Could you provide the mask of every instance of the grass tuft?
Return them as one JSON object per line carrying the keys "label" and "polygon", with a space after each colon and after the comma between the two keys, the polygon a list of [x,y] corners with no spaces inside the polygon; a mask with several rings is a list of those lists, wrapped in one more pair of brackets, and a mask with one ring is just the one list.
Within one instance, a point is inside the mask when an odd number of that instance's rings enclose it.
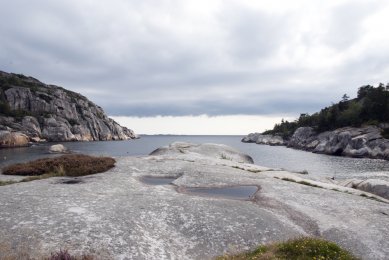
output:
{"label": "grass tuft", "polygon": [[0,186],[3,186],[12,184],[17,183],[17,181],[13,181],[12,180],[8,181],[0,181]]}
{"label": "grass tuft", "polygon": [[219,260],[241,260],[245,259],[252,260],[273,260],[278,259],[282,260],[297,259],[305,260],[306,259],[341,260],[355,260],[357,258],[347,251],[341,248],[336,244],[332,242],[317,238],[301,237],[303,238],[294,239],[283,242],[260,246],[253,251],[234,255],[227,255],[216,258]]}
{"label": "grass tuft", "polygon": [[[315,184],[309,183],[311,182],[303,181],[297,181],[293,179],[285,177],[280,179],[282,180],[292,182],[298,183],[303,185],[319,188],[324,188]],[[280,178],[274,177],[278,179]]]}
{"label": "grass tuft", "polygon": [[227,155],[223,153],[220,155],[220,159],[228,160],[232,161],[232,158],[227,156]]}

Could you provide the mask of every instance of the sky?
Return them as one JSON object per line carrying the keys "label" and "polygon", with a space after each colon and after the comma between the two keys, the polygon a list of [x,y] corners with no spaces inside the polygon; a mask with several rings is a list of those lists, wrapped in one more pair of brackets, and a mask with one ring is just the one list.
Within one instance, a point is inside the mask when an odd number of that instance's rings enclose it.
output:
{"label": "sky", "polygon": [[32,76],[46,83],[54,84],[81,93],[100,106],[117,121],[141,134],[243,134],[269,129],[282,118],[292,120],[302,113],[313,113],[334,102],[338,102],[345,93],[352,97],[356,96],[357,88],[363,85],[389,82],[389,34],[386,27],[389,14],[389,0],[283,0],[224,0],[191,1],[183,0],[119,0],[103,1],[81,0],[16,0],[10,1],[0,0],[0,70]]}

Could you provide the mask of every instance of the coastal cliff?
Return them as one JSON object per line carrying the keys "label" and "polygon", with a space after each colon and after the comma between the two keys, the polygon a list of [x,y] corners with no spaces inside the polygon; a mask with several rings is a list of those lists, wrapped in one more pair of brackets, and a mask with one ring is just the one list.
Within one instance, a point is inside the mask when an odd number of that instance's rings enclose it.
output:
{"label": "coastal cliff", "polygon": [[382,135],[383,129],[376,126],[367,126],[359,128],[351,127],[346,127],[327,132],[318,133],[311,127],[299,127],[294,133],[291,138],[285,139],[278,135],[264,135],[257,133],[250,134],[242,139],[242,142],[273,145],[284,145],[292,148],[324,154],[353,157],[363,157],[389,160],[389,140],[384,138]]}
{"label": "coastal cliff", "polygon": [[79,94],[54,85],[47,85],[34,78],[18,74],[13,74],[0,71],[0,147],[9,147],[26,145],[30,142],[51,141],[87,141],[110,140],[124,140],[136,138],[134,132],[128,128],[120,126],[117,122],[107,116],[101,107],[96,105],[85,97]]}

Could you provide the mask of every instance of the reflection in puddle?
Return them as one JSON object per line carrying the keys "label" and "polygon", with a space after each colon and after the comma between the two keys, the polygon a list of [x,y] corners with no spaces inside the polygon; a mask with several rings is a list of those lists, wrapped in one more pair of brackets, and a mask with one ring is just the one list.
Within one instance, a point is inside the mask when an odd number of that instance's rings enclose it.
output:
{"label": "reflection in puddle", "polygon": [[141,177],[140,180],[142,182],[149,185],[168,185],[172,183],[173,181],[177,179],[178,178],[172,177],[159,177],[143,176],[145,177]]}
{"label": "reflection in puddle", "polygon": [[186,188],[185,191],[190,194],[202,196],[206,196],[219,197],[231,199],[235,199],[242,200],[252,199],[254,195],[258,190],[258,186],[233,186],[235,187],[209,188]]}

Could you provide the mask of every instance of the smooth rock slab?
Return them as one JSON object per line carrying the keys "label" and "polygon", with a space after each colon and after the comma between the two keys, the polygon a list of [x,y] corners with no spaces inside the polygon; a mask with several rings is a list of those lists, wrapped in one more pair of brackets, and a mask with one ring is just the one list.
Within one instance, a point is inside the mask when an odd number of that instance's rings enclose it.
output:
{"label": "smooth rock slab", "polygon": [[[80,178],[83,182],[75,185],[59,184],[57,178],[10,185],[0,187],[0,244],[8,243],[16,247],[25,245],[31,254],[38,257],[64,247],[73,252],[104,252],[114,259],[209,259],[227,252],[235,252],[253,248],[259,244],[282,240],[302,235],[321,236],[336,242],[364,259],[386,259],[389,254],[389,204],[355,195],[324,188],[317,188],[275,178],[278,173],[258,166],[263,172],[253,172],[255,165],[219,158],[220,153],[229,154],[222,146],[207,145],[208,156],[203,155],[198,145],[189,144],[185,146],[181,144],[172,144],[166,151],[154,156],[117,158],[117,166],[108,172]],[[246,201],[204,196],[194,196],[177,192],[177,188],[208,188],[234,186],[250,185],[261,187],[252,201]],[[147,185],[140,181],[141,176],[178,177],[171,185]],[[216,151],[216,157],[209,156],[209,151]],[[230,157],[239,161],[241,157],[235,155]],[[286,172],[280,172],[278,176],[285,176]]]}

